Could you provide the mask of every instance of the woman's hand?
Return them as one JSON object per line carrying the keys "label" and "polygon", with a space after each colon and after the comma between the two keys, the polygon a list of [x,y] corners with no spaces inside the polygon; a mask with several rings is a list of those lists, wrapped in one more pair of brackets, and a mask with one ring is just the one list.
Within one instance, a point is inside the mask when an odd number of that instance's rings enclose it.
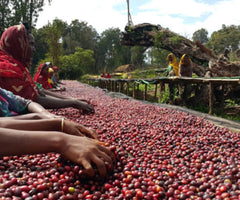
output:
{"label": "woman's hand", "polygon": [[63,132],[73,135],[80,136],[84,136],[95,139],[98,139],[98,136],[96,131],[92,129],[86,127],[82,125],[72,122],[68,120],[64,120],[62,125],[63,125]]}
{"label": "woman's hand", "polygon": [[76,103],[75,109],[76,108],[83,111],[85,113],[93,113],[95,112],[94,107],[94,106],[84,101],[76,99],[73,99],[77,102]]}
{"label": "woman's hand", "polygon": [[105,163],[106,162],[113,166],[113,162],[115,158],[114,154],[107,148],[99,144],[96,140],[90,139],[86,137],[79,137],[75,136],[63,135],[64,139],[63,140],[63,145],[60,145],[61,148],[59,152],[63,157],[79,164],[82,165],[86,174],[90,176],[94,176],[95,173],[93,167],[91,163],[95,164],[98,170],[101,177],[103,177],[107,175],[107,171]]}

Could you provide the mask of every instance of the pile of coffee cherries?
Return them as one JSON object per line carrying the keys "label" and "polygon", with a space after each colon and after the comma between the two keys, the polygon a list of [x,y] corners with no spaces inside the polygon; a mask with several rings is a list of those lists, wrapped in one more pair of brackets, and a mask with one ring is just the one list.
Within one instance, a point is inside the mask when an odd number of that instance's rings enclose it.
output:
{"label": "pile of coffee cherries", "polygon": [[150,104],[118,98],[112,98],[100,89],[87,86],[76,81],[65,81],[66,90],[63,94],[81,99],[85,99],[95,106],[95,113],[87,115],[81,114],[78,110],[71,108],[50,111],[55,114],[61,115],[77,123],[96,129],[99,135],[99,139],[115,153],[117,161],[113,169],[109,170],[109,175],[103,180],[97,173],[95,178],[86,177],[83,172],[82,167],[69,161],[63,160],[59,154],[52,153],[6,157],[0,160],[0,199],[27,199],[41,199],[86,199],[99,200],[108,199],[112,200],[129,199],[137,200],[142,199],[150,200],[165,199],[177,199],[181,200],[190,199],[202,200],[213,199],[219,200],[240,199],[240,134],[231,132],[225,128],[218,127],[204,119],[191,114]]}

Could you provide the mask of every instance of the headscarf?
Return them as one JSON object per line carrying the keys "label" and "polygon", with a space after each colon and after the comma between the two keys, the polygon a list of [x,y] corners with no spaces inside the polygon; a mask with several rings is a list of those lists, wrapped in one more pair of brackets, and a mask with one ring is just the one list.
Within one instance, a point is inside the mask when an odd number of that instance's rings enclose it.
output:
{"label": "headscarf", "polygon": [[[52,87],[52,86],[54,83],[52,79],[50,78],[53,78],[49,75],[48,79],[48,83],[50,87],[51,89]],[[54,73],[54,70],[51,68],[49,68],[49,74],[52,73]],[[53,74],[52,75],[53,77]]]}
{"label": "headscarf", "polygon": [[185,54],[183,54],[180,60],[179,66],[180,65],[191,65],[192,63],[192,62],[189,56]]}
{"label": "headscarf", "polygon": [[47,89],[52,88],[48,81],[49,75],[50,74],[44,75],[46,74],[42,74],[42,70],[46,67],[47,67],[47,64],[45,63],[41,63],[43,64],[40,64],[34,77],[34,81],[38,82],[39,83],[43,85],[41,86],[45,89]]}
{"label": "headscarf", "polygon": [[49,68],[49,73],[53,73],[55,71],[51,68]]}
{"label": "headscarf", "polygon": [[0,77],[3,79],[0,82],[0,86],[6,89],[11,91],[15,94],[29,99],[36,100],[38,93],[36,87],[36,85],[31,77],[27,68],[29,67],[29,58],[27,58],[28,44],[28,39],[26,31],[25,26],[21,24],[19,25],[11,26],[2,34],[0,42]]}
{"label": "headscarf", "polygon": [[[178,67],[179,69],[179,64],[177,60],[176,59],[176,58],[173,53],[169,53],[171,54],[168,54],[167,59],[169,62],[169,64],[173,69],[176,76],[179,76]],[[172,61],[171,59],[172,57]]]}
{"label": "headscarf", "polygon": [[56,66],[55,65],[52,69],[55,71],[58,71],[58,67]]}
{"label": "headscarf", "polygon": [[29,67],[29,58],[27,58],[28,44],[28,39],[25,27],[23,24],[18,25],[12,26],[11,26],[2,34],[0,44],[0,50],[5,52],[6,54],[19,61],[26,67]]}
{"label": "headscarf", "polygon": [[185,54],[184,53],[180,60],[179,67],[179,69],[181,76],[192,77],[192,62],[189,56]]}

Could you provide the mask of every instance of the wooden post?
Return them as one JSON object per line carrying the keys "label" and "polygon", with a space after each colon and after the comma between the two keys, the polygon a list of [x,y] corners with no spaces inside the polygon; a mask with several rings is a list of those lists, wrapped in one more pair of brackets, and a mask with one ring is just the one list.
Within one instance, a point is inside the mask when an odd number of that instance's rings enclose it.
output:
{"label": "wooden post", "polygon": [[155,84],[155,91],[154,96],[156,99],[157,93],[157,84]]}
{"label": "wooden post", "polygon": [[212,109],[213,105],[213,85],[210,81],[209,84],[209,114],[212,114],[213,112],[213,107]]}
{"label": "wooden post", "polygon": [[133,83],[133,99],[135,99],[135,80]]}
{"label": "wooden post", "polygon": [[123,83],[119,82],[119,92],[121,92],[121,88],[122,84]]}
{"label": "wooden post", "polygon": [[108,91],[108,80],[105,80],[105,87]]}
{"label": "wooden post", "polygon": [[144,102],[147,98],[147,84],[145,84],[144,96],[144,100],[143,98]]}
{"label": "wooden post", "polygon": [[117,81],[114,81],[114,92],[118,91],[117,90]]}
{"label": "wooden post", "polygon": [[127,97],[129,94],[129,82],[127,80],[127,87],[126,90],[127,88],[126,93]]}
{"label": "wooden post", "polygon": [[163,89],[164,89],[164,83],[162,80],[159,85],[159,95],[158,102],[161,102]]}
{"label": "wooden post", "polygon": [[109,89],[111,92],[113,88],[112,87],[112,80],[110,78],[110,85]]}
{"label": "wooden post", "polygon": [[225,85],[223,84],[219,87],[221,87],[221,95],[220,99],[221,97],[220,102],[220,108],[221,112],[224,111],[224,93]]}

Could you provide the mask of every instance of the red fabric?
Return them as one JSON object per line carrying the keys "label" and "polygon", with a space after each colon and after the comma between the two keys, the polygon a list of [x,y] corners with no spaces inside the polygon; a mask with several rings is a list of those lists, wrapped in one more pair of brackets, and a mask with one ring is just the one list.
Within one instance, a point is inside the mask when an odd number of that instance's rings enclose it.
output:
{"label": "red fabric", "polygon": [[54,66],[53,69],[54,71],[58,71],[58,67],[56,66]]}
{"label": "red fabric", "polygon": [[106,77],[107,78],[111,78],[111,75],[108,73]]}
{"label": "red fabric", "polygon": [[13,58],[14,58],[22,63],[25,67],[29,67],[29,63],[30,61],[28,57],[27,58],[28,44],[28,39],[27,35],[26,30],[23,24],[19,24],[21,25],[12,26],[10,27],[2,34],[0,44],[0,49]]}
{"label": "red fabric", "polygon": [[41,64],[40,64],[34,77],[34,81],[38,82],[39,83],[43,85],[41,86],[45,89],[51,89],[52,87],[50,83],[48,81],[49,75],[45,76],[47,75],[42,74],[42,71],[43,67],[47,64],[43,63]]}
{"label": "red fabric", "polygon": [[29,58],[26,58],[27,53],[28,43],[26,31],[24,25],[19,25],[17,26],[13,26],[7,29],[2,35],[0,43],[0,87],[13,92],[15,94],[23,97],[27,99],[31,99],[36,102],[38,92],[36,88],[36,85],[31,77],[27,68],[29,65]]}

